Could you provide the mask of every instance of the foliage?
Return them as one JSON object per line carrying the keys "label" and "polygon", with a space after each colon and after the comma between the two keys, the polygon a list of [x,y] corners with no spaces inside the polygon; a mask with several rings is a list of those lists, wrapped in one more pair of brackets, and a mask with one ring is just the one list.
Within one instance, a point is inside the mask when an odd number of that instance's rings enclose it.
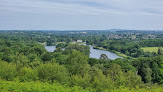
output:
{"label": "foliage", "polygon": [[38,68],[37,66],[38,75],[39,79],[45,81],[51,81],[52,82],[57,81],[64,84],[65,83],[67,83],[68,77],[68,72],[66,68],[64,66],[54,63],[50,64],[52,63],[49,63],[45,64],[41,64]]}
{"label": "foliage", "polygon": [[86,53],[84,54],[89,56],[90,52],[90,50],[89,46],[79,45],[75,44],[71,44],[73,45],[69,45],[68,47],[64,48],[70,50],[74,49],[78,51]]}
{"label": "foliage", "polygon": [[[89,88],[83,89],[83,88],[78,86],[70,87],[56,83],[50,84],[46,82],[38,82],[40,81],[33,82],[35,81],[29,82],[22,82],[8,81],[0,80],[0,91],[3,92],[12,92],[10,91],[17,92],[23,91],[30,92],[54,92],[52,91],[59,92],[96,92],[96,90],[91,88]],[[144,88],[131,88],[120,86],[121,87],[114,89],[110,89],[112,90],[108,89],[107,89],[102,92],[162,92],[163,88],[162,86],[156,86]]]}
{"label": "foliage", "polygon": [[10,64],[12,63],[8,64],[7,62],[4,62],[0,60],[0,77],[9,81],[11,81],[17,76],[16,65]]}
{"label": "foliage", "polygon": [[38,82],[31,81],[33,82],[22,82],[6,81],[0,80],[0,91],[3,92],[12,92],[10,91],[17,92],[25,91],[28,92],[92,92],[95,90],[93,89],[84,89],[78,86],[70,87],[65,86],[58,83],[56,83],[50,84],[45,82],[45,83],[37,81]]}
{"label": "foliage", "polygon": [[[22,32],[12,31],[0,32],[0,51],[0,91],[28,91],[33,92],[48,91],[63,91],[80,92],[84,91],[89,92],[95,91],[99,92],[103,91],[116,92],[126,92],[130,91],[135,92],[139,91],[150,92],[157,92],[162,91],[163,75],[163,68],[162,43],[162,35],[154,32],[158,39],[143,39],[144,36],[146,36],[146,32],[137,32],[141,34],[132,33],[127,31],[123,32],[110,32],[106,31],[102,32],[96,31],[88,31],[87,34],[80,34],[80,32],[74,32],[74,34],[67,32],[55,32],[55,34],[52,32],[44,32],[40,31],[36,32],[30,31],[29,32],[23,31]],[[68,44],[75,40],[80,39],[90,45],[93,45],[98,48],[118,52],[126,55],[126,57],[113,60],[108,59],[108,57],[104,54],[101,55],[100,59],[90,58],[89,57],[90,50],[89,46],[73,44]],[[57,49],[53,52],[47,52],[44,47],[45,43],[49,45],[57,44]],[[158,53],[150,52],[144,52],[141,48],[143,47],[159,47]],[[121,37],[119,38],[115,38],[111,35],[117,35],[114,37]],[[61,48],[65,48],[64,52]],[[134,39],[130,37],[136,37]]]}
{"label": "foliage", "polygon": [[67,64],[70,73],[73,74],[79,74],[84,75],[88,70],[87,66],[88,68],[88,63],[87,62],[88,58],[85,54],[75,50],[72,50],[72,54],[69,55],[67,63],[68,65]]}
{"label": "foliage", "polygon": [[144,52],[152,52],[150,53],[155,52],[157,53],[158,49],[158,48],[159,47],[144,47],[140,49],[143,49]]}
{"label": "foliage", "polygon": [[21,82],[28,81],[34,81],[38,80],[38,75],[36,69],[32,69],[29,67],[30,68],[24,67],[20,70],[19,75],[19,79]]}

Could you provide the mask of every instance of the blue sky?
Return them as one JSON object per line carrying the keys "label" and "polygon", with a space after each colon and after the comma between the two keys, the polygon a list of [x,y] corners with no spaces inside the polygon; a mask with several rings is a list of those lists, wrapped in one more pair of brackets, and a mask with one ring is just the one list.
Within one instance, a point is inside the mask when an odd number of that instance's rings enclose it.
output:
{"label": "blue sky", "polygon": [[10,30],[14,29],[19,30],[25,29],[24,30],[76,30],[106,29],[116,29],[114,28],[121,29],[154,30],[163,30],[163,0],[0,0],[0,29],[3,30]]}

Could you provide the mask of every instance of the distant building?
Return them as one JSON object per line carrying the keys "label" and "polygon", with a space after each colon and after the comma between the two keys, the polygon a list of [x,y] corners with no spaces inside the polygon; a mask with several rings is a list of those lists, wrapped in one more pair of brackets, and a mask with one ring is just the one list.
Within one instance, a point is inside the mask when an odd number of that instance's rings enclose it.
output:
{"label": "distant building", "polygon": [[48,36],[46,37],[50,38],[50,36]]}
{"label": "distant building", "polygon": [[85,33],[86,35],[86,32],[79,32],[81,33]]}
{"label": "distant building", "polygon": [[136,39],[136,36],[132,36],[131,39]]}
{"label": "distant building", "polygon": [[154,35],[148,35],[148,38],[152,38],[153,39],[157,37]]}
{"label": "distant building", "polygon": [[70,34],[74,34],[74,32],[69,32]]}
{"label": "distant building", "polygon": [[77,42],[82,42],[82,40],[77,40]]}

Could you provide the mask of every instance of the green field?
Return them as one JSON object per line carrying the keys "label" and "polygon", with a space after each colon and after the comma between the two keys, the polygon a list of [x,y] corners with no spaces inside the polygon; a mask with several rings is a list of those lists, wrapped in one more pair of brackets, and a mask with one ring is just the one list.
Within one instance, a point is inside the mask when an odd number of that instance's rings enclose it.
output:
{"label": "green field", "polygon": [[156,52],[157,54],[158,48],[159,47],[142,47],[144,48],[140,48],[144,50],[144,52]]}

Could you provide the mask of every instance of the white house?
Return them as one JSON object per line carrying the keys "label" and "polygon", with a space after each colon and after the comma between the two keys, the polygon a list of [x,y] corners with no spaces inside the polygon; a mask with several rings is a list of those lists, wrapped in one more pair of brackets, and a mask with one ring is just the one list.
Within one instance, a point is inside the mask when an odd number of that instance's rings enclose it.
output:
{"label": "white house", "polygon": [[77,40],[77,42],[82,42],[82,40]]}

